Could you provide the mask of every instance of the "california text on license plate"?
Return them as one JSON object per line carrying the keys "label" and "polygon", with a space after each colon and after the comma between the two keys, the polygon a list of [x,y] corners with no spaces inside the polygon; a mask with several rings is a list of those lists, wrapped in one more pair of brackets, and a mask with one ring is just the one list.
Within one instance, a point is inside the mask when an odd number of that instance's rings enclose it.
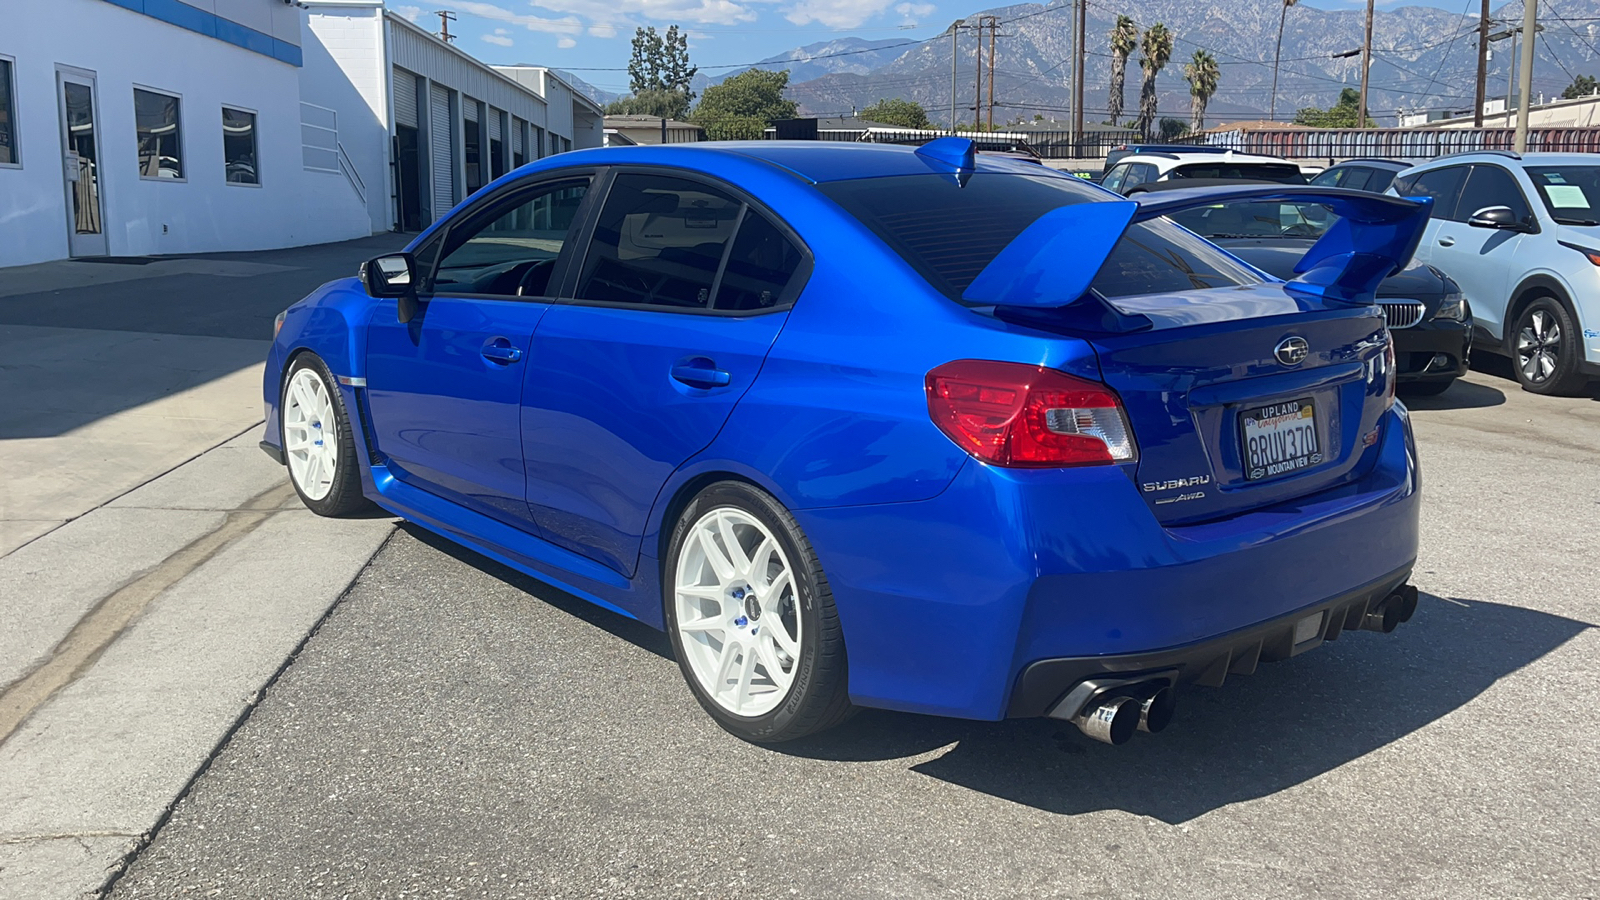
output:
{"label": "california text on license plate", "polygon": [[1296,471],[1320,463],[1323,459],[1315,423],[1314,405],[1310,397],[1244,410],[1241,414],[1243,466],[1247,480],[1268,478]]}

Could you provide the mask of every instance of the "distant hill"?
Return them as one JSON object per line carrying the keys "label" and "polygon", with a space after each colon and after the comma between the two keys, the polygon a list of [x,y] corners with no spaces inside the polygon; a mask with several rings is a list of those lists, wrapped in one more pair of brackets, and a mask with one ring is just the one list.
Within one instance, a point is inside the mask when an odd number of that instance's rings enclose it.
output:
{"label": "distant hill", "polygon": [[[890,63],[904,53],[910,41],[905,38],[878,40],[848,37],[809,44],[763,60],[748,68],[775,71],[789,69],[791,85],[838,73],[866,74]],[[719,83],[747,69],[742,69],[711,77],[708,83]]]}
{"label": "distant hill", "polygon": [[[1207,122],[1266,118],[1272,84],[1272,61],[1280,8],[1278,0],[1120,0],[1114,5],[1090,4],[1085,111],[1092,122],[1106,119],[1110,56],[1107,37],[1117,10],[1132,16],[1141,28],[1162,21],[1176,36],[1172,60],[1157,79],[1161,115],[1187,119],[1191,104],[1181,68],[1199,46],[1214,53],[1223,72],[1218,92],[1209,104]],[[951,46],[947,36],[918,44],[845,38],[798,48],[759,64],[759,68],[791,68],[790,95],[807,115],[845,114],[889,96],[920,101],[937,121],[948,121],[951,96]],[[1471,109],[1475,68],[1477,17],[1431,7],[1402,5],[1377,10],[1374,25],[1374,48],[1369,107],[1375,119],[1393,124],[1397,109]],[[1003,20],[1002,35],[997,42],[996,121],[1042,116],[1065,120],[1069,101],[1070,4],[1057,2],[1048,7],[1033,3],[982,10]],[[1355,8],[1328,10],[1301,4],[1290,8],[1284,35],[1276,117],[1286,121],[1300,107],[1333,105],[1341,88],[1359,85],[1360,58],[1333,59],[1330,54],[1361,48],[1364,11]],[[1556,96],[1578,74],[1600,75],[1600,0],[1562,0],[1559,19],[1546,8],[1533,83],[1534,95]],[[974,37],[963,33],[957,52],[956,116],[970,121],[974,87]],[[1509,42],[1496,44],[1488,75],[1489,97],[1504,96],[1510,63]],[[1124,118],[1136,115],[1140,76],[1137,54],[1128,63]],[[1495,20],[1520,22],[1522,3],[1514,0],[1493,11]],[[838,53],[850,54],[785,65],[785,61]]]}
{"label": "distant hill", "polygon": [[595,87],[572,73],[561,69],[553,69],[561,78],[602,107],[623,95],[606,91]]}

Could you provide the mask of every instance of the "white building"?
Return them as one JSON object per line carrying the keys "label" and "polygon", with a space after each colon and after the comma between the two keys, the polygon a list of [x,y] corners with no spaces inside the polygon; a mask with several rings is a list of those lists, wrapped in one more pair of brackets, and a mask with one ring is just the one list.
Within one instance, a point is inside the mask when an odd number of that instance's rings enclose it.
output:
{"label": "white building", "polygon": [[133,256],[276,248],[348,239],[394,228],[423,226],[506,168],[553,152],[602,144],[599,108],[547,70],[531,67],[497,71],[384,10],[382,0],[52,0],[8,4],[0,35],[0,267],[78,256]]}

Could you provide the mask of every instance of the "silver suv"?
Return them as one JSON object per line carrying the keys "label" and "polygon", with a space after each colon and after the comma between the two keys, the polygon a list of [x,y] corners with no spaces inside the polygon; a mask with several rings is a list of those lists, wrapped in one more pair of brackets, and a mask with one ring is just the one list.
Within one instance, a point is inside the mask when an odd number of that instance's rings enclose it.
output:
{"label": "silver suv", "polygon": [[1518,382],[1529,392],[1563,395],[1582,392],[1591,378],[1600,378],[1600,154],[1511,153],[1498,150],[1448,155],[1401,172],[1388,193],[1433,197],[1432,219],[1417,250],[1416,259],[1436,267],[1457,282],[1470,304],[1478,333],[1474,346],[1511,357]]}

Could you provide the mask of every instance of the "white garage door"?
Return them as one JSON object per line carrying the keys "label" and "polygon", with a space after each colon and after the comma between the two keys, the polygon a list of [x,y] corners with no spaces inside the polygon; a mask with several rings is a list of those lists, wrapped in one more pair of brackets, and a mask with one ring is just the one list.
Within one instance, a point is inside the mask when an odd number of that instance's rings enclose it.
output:
{"label": "white garage door", "polygon": [[454,143],[453,138],[455,126],[450,113],[450,92],[445,88],[436,84],[431,87],[429,126],[432,164],[433,199],[433,218],[437,219],[455,205],[454,169]]}

